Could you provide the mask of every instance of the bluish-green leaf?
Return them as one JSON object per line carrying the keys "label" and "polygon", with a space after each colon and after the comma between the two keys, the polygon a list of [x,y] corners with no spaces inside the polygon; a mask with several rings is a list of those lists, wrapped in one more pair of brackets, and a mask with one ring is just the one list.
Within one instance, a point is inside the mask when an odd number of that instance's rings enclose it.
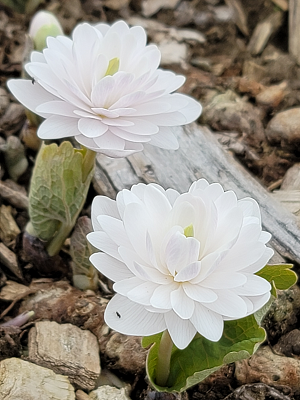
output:
{"label": "bluish-green leaf", "polygon": [[157,390],[170,392],[175,391],[181,392],[198,383],[225,364],[249,357],[255,351],[259,344],[265,340],[265,332],[263,328],[259,327],[253,315],[239,320],[225,322],[224,332],[222,337],[219,342],[211,342],[198,334],[186,349],[180,350],[174,346],[171,358],[171,362],[170,373],[167,387],[160,387],[155,384],[155,374],[158,350],[161,337],[162,334],[159,334],[143,338],[143,346],[146,347],[154,343],[149,352],[147,359],[147,373],[152,384]]}

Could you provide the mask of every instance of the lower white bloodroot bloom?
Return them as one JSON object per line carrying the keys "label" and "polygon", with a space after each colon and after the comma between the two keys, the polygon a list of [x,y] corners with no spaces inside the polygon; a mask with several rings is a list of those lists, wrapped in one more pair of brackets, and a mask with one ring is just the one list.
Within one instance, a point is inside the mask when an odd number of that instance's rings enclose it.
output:
{"label": "lower white bloodroot bloom", "polygon": [[160,52],[155,45],[146,45],[146,33],[142,27],[136,26],[131,28],[123,21],[118,21],[111,26],[102,23],[94,26],[84,23],[75,28],[71,39],[65,36],[47,37],[47,48],[40,52],[33,52],[25,69],[33,80],[15,79],[8,81],[8,87],[17,99],[29,109],[46,119],[38,129],[38,136],[43,139],[57,139],[74,136],[79,143],[92,150],[113,157],[123,157],[143,149],[143,142],[168,149],[178,149],[178,144],[171,127],[187,124],[197,119],[201,112],[201,105],[191,97],[173,92],[183,85],[185,78],[170,71],[158,69],[161,57]]}
{"label": "lower white bloodroot bloom", "polygon": [[102,273],[115,282],[113,287],[117,294],[109,302],[105,312],[105,321],[111,328],[124,334],[140,336],[147,336],[168,330],[174,344],[180,349],[186,348],[197,332],[212,341],[218,341],[222,337],[224,321],[240,319],[257,311],[269,300],[271,285],[264,279],[254,274],[264,267],[273,254],[273,250],[265,246],[271,237],[269,233],[262,231],[260,211],[256,201],[250,198],[238,200],[232,191],[225,192],[219,184],[210,184],[202,178],[192,184],[188,192],[181,195],[173,189],[165,190],[157,184],[139,184],[118,193],[116,201],[100,196],[94,199],[92,207],[92,219],[94,231],[87,236],[90,243],[101,251],[91,256],[91,262]]}

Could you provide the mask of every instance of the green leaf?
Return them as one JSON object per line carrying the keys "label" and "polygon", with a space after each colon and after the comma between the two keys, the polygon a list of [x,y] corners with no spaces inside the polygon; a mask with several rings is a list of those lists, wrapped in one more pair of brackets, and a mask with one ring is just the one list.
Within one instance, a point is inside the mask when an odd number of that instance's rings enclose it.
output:
{"label": "green leaf", "polygon": [[290,269],[294,266],[291,264],[278,264],[274,265],[267,265],[262,269],[255,274],[265,279],[271,283],[273,282],[276,288],[281,290],[285,290],[289,288],[294,285],[297,281],[297,276],[295,272]]}
{"label": "green leaf", "polygon": [[247,358],[254,353],[260,343],[264,342],[266,335],[264,329],[258,325],[253,315],[234,321],[226,321],[222,338],[217,342],[212,342],[197,334],[188,347],[183,350],[179,350],[174,345],[172,353],[169,378],[167,387],[160,387],[155,384],[155,373],[159,346],[162,333],[148,337],[144,337],[142,343],[145,348],[154,343],[149,352],[146,365],[147,373],[151,383],[157,390],[162,391],[170,392],[174,391],[181,392],[198,383],[225,364]]}
{"label": "green leaf", "polygon": [[61,245],[72,229],[81,210],[85,201],[89,187],[93,174],[93,167],[87,175],[84,170],[87,153],[86,149],[82,150],[74,149],[71,143],[66,141],[62,143],[59,147],[55,144],[47,145],[43,145],[38,155],[32,177],[29,198],[29,211],[31,224],[34,232],[29,232],[49,244],[47,248],[49,255],[55,255],[59,250]]}

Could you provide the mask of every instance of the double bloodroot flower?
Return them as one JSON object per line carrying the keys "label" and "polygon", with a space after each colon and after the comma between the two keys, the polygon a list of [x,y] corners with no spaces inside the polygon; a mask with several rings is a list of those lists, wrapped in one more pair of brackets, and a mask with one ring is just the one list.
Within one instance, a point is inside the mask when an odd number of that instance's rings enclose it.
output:
{"label": "double bloodroot flower", "polygon": [[130,28],[122,20],[110,26],[102,23],[94,26],[84,23],[75,28],[71,39],[65,36],[47,37],[47,48],[40,52],[33,52],[26,69],[32,80],[13,79],[8,82],[9,88],[16,98],[28,108],[45,119],[38,129],[38,136],[43,139],[57,139],[74,136],[79,143],[93,151],[100,152],[112,157],[123,157],[143,149],[143,144],[147,142],[166,149],[178,149],[178,144],[171,127],[187,124],[197,119],[201,112],[201,105],[191,97],[173,92],[184,84],[185,77],[158,68],[161,56],[156,45],[146,45],[146,33],[142,27],[137,26]]}
{"label": "double bloodroot flower", "polygon": [[209,184],[203,178],[192,184],[188,192],[181,195],[173,189],[165,190],[157,184],[138,184],[127,190],[119,192],[115,201],[99,195],[94,199],[92,207],[92,220],[94,231],[87,236],[90,243],[101,251],[91,256],[91,262],[103,274],[115,282],[113,287],[117,294],[109,302],[105,312],[105,321],[111,328],[124,334],[142,336],[147,336],[168,330],[174,344],[180,349],[186,348],[197,332],[212,341],[218,341],[222,337],[224,321],[240,319],[257,311],[269,300],[271,287],[268,281],[254,274],[265,266],[273,254],[273,250],[265,246],[271,237],[269,233],[262,231],[260,211],[256,201],[250,198],[238,200],[232,191],[225,192],[219,184]]}

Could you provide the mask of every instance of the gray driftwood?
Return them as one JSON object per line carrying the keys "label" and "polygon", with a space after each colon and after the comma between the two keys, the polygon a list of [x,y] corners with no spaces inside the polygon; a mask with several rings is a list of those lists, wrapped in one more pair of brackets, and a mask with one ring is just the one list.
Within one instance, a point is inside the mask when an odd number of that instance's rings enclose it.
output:
{"label": "gray driftwood", "polygon": [[289,50],[290,54],[294,56],[296,60],[298,65],[300,65],[300,4],[299,0],[289,0]]}
{"label": "gray driftwood", "polygon": [[144,151],[133,155],[126,159],[114,160],[102,155],[98,155],[94,185],[98,193],[114,197],[118,191],[131,186],[139,182],[157,182],[165,188],[171,187],[181,192],[186,192],[193,181],[202,177],[207,179],[210,183],[219,182],[227,190],[233,189],[239,198],[250,197],[255,198],[261,207],[263,227],[273,235],[271,244],[281,256],[295,263],[300,263],[300,231],[297,225],[296,218],[288,211],[265,190],[257,180],[236,161],[232,155],[224,150],[210,131],[206,128],[194,124],[184,128],[176,128],[176,133],[180,146],[179,150],[171,151],[160,149],[153,146],[147,145]]}

